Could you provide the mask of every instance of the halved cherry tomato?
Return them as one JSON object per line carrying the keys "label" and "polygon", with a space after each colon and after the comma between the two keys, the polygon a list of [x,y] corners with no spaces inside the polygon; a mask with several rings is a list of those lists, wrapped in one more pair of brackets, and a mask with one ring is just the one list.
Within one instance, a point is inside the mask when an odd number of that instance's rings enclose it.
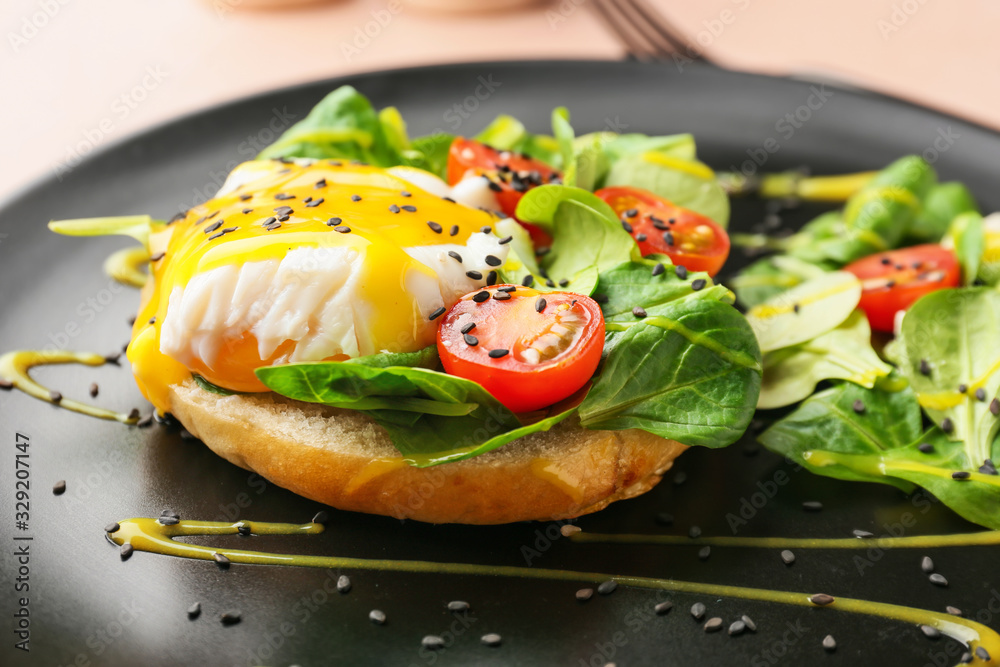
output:
{"label": "halved cherry tomato", "polygon": [[960,266],[953,252],[935,244],[927,244],[875,254],[853,262],[844,268],[862,280],[863,290],[859,306],[866,314],[873,329],[888,332],[893,332],[896,313],[908,308],[921,297],[933,291],[958,286],[960,281]]}
{"label": "halved cherry tomato", "polygon": [[604,320],[599,304],[589,297],[566,292],[543,292],[522,286],[498,285],[465,295],[444,316],[438,330],[437,346],[445,372],[477,382],[513,412],[522,412],[540,409],[570,396],[584,385],[593,375],[601,358],[604,339]]}
{"label": "halved cherry tomato", "polygon": [[[524,193],[537,185],[561,181],[561,174],[546,163],[512,151],[502,151],[477,141],[458,137],[453,142],[449,151],[447,170],[448,181],[452,186],[462,180],[470,170],[489,179],[501,210],[508,216],[514,217],[517,206]],[[536,226],[521,222],[537,246],[550,246],[552,238]]]}
{"label": "halved cherry tomato", "polygon": [[692,271],[704,271],[713,276],[721,269],[729,255],[730,241],[726,231],[708,217],[677,206],[665,199],[643,189],[632,187],[608,187],[598,190],[595,194],[609,204],[619,216],[625,228],[636,240],[643,255],[658,253],[668,255],[674,264],[683,266]]}

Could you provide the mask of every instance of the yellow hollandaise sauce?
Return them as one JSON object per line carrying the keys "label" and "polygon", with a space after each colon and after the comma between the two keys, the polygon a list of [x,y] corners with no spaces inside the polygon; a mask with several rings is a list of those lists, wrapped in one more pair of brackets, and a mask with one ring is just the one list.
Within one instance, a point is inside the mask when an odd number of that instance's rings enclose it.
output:
{"label": "yellow hollandaise sauce", "polygon": [[[419,246],[466,243],[471,235],[497,221],[491,213],[454,203],[453,201],[427,192],[379,168],[325,160],[306,165],[273,160],[241,164],[229,179],[236,177],[240,185],[164,224],[156,224],[150,237],[150,279],[143,288],[143,301],[133,329],[128,353],[140,390],[162,412],[170,410],[169,386],[183,382],[194,372],[210,382],[237,392],[267,391],[256,377],[253,369],[284,359],[295,343],[286,339],[267,358],[260,357],[258,340],[249,329],[224,341],[221,352],[208,363],[197,358],[184,363],[161,352],[162,327],[172,295],[183,289],[195,276],[228,265],[282,259],[295,248],[347,248],[358,254],[362,273],[357,283],[357,298],[372,307],[368,308],[366,330],[376,348],[402,351],[416,350],[433,342],[433,330],[421,319],[414,296],[407,288],[407,278],[413,271],[434,276],[433,272],[403,249]],[[410,343],[399,350],[401,336]],[[325,359],[344,359],[347,355],[337,355]]]}

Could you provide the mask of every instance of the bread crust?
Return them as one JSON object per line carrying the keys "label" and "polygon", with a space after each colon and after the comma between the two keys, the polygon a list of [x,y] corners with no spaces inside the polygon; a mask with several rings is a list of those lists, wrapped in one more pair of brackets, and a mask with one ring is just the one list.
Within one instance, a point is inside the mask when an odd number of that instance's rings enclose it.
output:
{"label": "bread crust", "polygon": [[304,497],[341,509],[437,523],[497,524],[528,520],[560,520],[594,512],[615,501],[640,495],[655,486],[686,446],[639,430],[599,431],[584,429],[574,420],[566,420],[549,431],[526,436],[489,453],[466,460],[423,469],[406,465],[382,428],[362,413],[295,401],[272,393],[223,396],[204,391],[191,380],[171,388],[172,412],[188,430],[224,458]]}

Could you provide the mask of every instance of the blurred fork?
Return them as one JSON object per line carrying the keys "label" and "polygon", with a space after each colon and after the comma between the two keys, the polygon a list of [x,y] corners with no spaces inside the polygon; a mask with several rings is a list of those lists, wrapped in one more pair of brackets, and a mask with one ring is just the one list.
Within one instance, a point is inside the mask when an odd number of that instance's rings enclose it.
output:
{"label": "blurred fork", "polygon": [[699,52],[691,48],[688,42],[670,21],[644,0],[591,0],[590,4],[593,8],[599,20],[609,29],[631,58],[642,61],[669,60],[678,54],[691,59],[697,58]]}

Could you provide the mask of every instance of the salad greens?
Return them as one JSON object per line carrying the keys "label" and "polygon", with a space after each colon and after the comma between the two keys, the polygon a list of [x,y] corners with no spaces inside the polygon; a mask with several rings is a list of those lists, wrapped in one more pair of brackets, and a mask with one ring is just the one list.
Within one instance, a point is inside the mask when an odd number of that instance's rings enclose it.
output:
{"label": "salad greens", "polygon": [[[684,134],[657,137],[600,132],[576,136],[565,108],[552,113],[552,135],[532,134],[512,116],[499,116],[475,138],[497,149],[521,152],[563,171],[562,183],[534,186],[519,200],[517,218],[543,229],[554,238],[546,253],[537,256],[526,230],[513,220],[498,221],[494,233],[510,237],[508,260],[498,269],[503,280],[517,285],[529,277],[537,289],[563,289],[586,295],[600,289],[608,328],[602,368],[579,395],[540,414],[515,415],[474,382],[441,372],[435,347],[412,353],[384,353],[341,362],[298,363],[257,369],[257,376],[267,387],[289,398],[364,412],[382,427],[410,465],[429,466],[479,455],[527,434],[545,430],[571,416],[585,427],[601,429],[641,429],[692,445],[720,447],[737,440],[751,420],[761,381],[761,357],[754,335],[745,318],[733,307],[734,295],[702,273],[679,277],[666,257],[641,258],[637,244],[611,207],[592,192],[605,185],[646,183],[657,193],[725,224],[729,216],[728,198],[707,166],[697,161],[693,136]],[[345,86],[326,97],[304,120],[291,128],[259,157],[353,159],[381,166],[409,165],[446,177],[449,146],[455,137],[444,132],[410,139],[402,116],[393,107],[378,112],[354,89]],[[638,320],[632,311],[644,307],[649,316]]]}

